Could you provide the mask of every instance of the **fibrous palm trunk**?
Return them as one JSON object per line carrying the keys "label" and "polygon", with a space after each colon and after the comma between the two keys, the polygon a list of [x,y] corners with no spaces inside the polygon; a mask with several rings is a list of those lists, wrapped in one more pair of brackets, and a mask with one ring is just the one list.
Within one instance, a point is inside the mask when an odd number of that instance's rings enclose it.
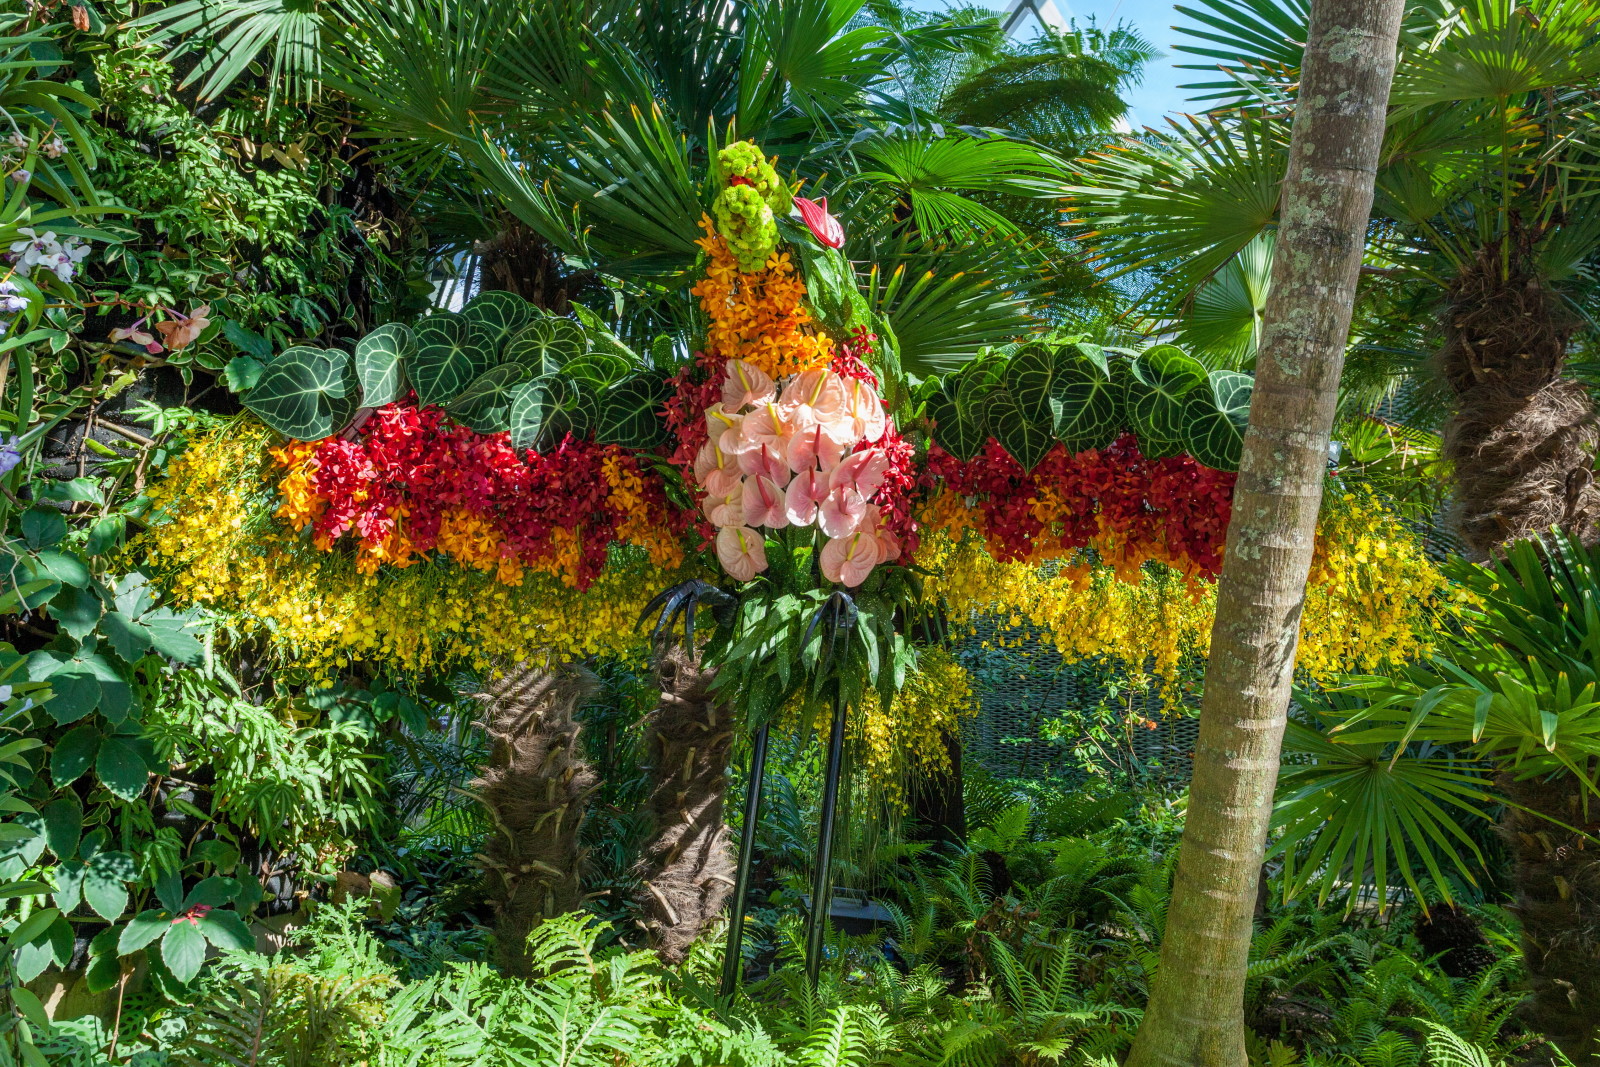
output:
{"label": "fibrous palm trunk", "polygon": [[1586,387],[1562,374],[1575,321],[1533,269],[1534,234],[1514,225],[1511,235],[1482,249],[1476,259],[1460,274],[1447,295],[1440,369],[1457,402],[1445,436],[1445,454],[1454,464],[1459,528],[1469,550],[1482,559],[1503,544],[1563,526],[1586,543],[1593,543],[1600,514],[1600,490],[1593,484],[1594,455],[1600,432]]}
{"label": "fibrous palm trunk", "polygon": [[1246,1062],[1244,996],[1259,873],[1268,829],[1338,388],[1381,146],[1403,0],[1313,0],[1282,197],[1282,220],[1257,365],[1256,382],[1219,584],[1189,802],[1157,974],[1127,1067],[1242,1067]]}
{"label": "fibrous palm trunk", "polygon": [[660,648],[655,669],[661,697],[646,726],[647,752],[656,781],[647,805],[652,827],[639,864],[643,882],[638,899],[651,942],[665,962],[680,962],[704,927],[720,912],[734,884],[734,864],[724,812],[727,767],[732,739],[732,710],[708,691],[716,670],[703,668],[690,650],[676,644]]}
{"label": "fibrous palm trunk", "polygon": [[598,779],[581,753],[581,725],[575,715],[597,689],[597,681],[589,671],[568,664],[550,671],[521,664],[486,683],[478,698],[486,705],[484,723],[492,745],[489,762],[472,788],[488,810],[493,826],[481,858],[487,873],[489,896],[495,912],[497,952],[502,965],[513,974],[527,971],[525,946],[529,932],[544,919],[576,909],[581,905],[580,875],[584,854],[579,838],[589,799]]}
{"label": "fibrous palm trunk", "polygon": [[1523,1018],[1535,1032],[1548,1036],[1574,1064],[1591,1062],[1600,1048],[1600,852],[1584,836],[1565,827],[1595,832],[1595,814],[1584,812],[1584,785],[1575,776],[1564,774],[1544,780],[1515,781],[1504,775],[1498,785],[1519,808],[1510,809],[1503,828],[1516,862],[1517,895],[1514,910],[1521,921],[1525,964],[1529,975],[1530,996],[1522,1005]]}

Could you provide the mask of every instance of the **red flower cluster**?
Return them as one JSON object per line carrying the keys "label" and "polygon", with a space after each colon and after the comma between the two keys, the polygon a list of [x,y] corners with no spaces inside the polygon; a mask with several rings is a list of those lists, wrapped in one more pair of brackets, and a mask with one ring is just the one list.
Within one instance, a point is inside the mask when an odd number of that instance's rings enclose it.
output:
{"label": "red flower cluster", "polygon": [[631,541],[667,563],[682,556],[673,528],[682,526],[682,516],[667,503],[659,480],[645,476],[636,457],[620,448],[567,437],[547,453],[513,450],[507,433],[483,435],[449,421],[439,408],[419,407],[410,399],[378,409],[352,438],[332,437],[313,443],[294,443],[277,452],[289,471],[280,483],[281,514],[300,530],[310,525],[316,544],[325,549],[353,530],[361,568],[369,572],[386,562],[404,567],[437,550],[515,584],[526,567],[554,574],[584,589],[602,572],[611,541]]}
{"label": "red flower cluster", "polygon": [[978,528],[999,561],[1020,561],[1059,557],[1092,545],[1112,564],[1125,571],[1153,558],[1210,578],[1220,570],[1235,475],[1202,466],[1187,455],[1154,460],[1143,457],[1132,434],[1124,434],[1108,448],[1070,454],[1058,443],[1032,472],[1027,472],[992,438],[973,461],[965,463],[933,445],[920,483],[932,496],[933,523],[956,531],[965,526]]}

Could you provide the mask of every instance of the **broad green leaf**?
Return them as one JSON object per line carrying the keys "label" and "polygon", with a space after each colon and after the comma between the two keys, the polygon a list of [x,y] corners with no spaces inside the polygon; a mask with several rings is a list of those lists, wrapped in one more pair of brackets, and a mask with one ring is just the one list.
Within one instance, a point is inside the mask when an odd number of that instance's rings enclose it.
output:
{"label": "broad green leaf", "polygon": [[586,352],[586,342],[581,327],[570,320],[541,314],[530,322],[511,340],[504,352],[504,361],[520,363],[531,368],[536,374],[545,375],[555,374],[568,362]]}
{"label": "broad green leaf", "polygon": [[162,959],[178,981],[184,984],[191,982],[198,973],[203,963],[206,951],[206,941],[199,928],[195,923],[185,919],[172,924],[162,941]]}
{"label": "broad green leaf", "polygon": [[133,858],[125,852],[112,851],[97,853],[89,863],[83,886],[84,899],[96,914],[109,921],[116,921],[128,907],[129,898],[126,885],[137,877],[137,869]]}
{"label": "broad green leaf", "polygon": [[28,548],[35,551],[53,548],[65,538],[67,531],[67,523],[62,513],[58,509],[33,506],[23,512],[21,519],[21,531]]}
{"label": "broad green leaf", "polygon": [[149,632],[142,624],[118,611],[113,611],[107,614],[101,625],[101,631],[119,655],[131,664],[141,658],[152,646]]}
{"label": "broad green leaf", "polygon": [[481,324],[486,330],[485,334],[496,351],[503,349],[508,341],[529,322],[536,310],[524,298],[506,291],[493,290],[481,292],[465,305],[459,314],[469,322]]}
{"label": "broad green leaf", "polygon": [[69,792],[47,804],[40,811],[48,847],[62,861],[76,855],[83,823],[83,811],[81,802],[75,794]]}
{"label": "broad green leaf", "polygon": [[467,320],[452,313],[436,312],[422,321],[415,330],[415,352],[407,368],[407,374],[422,404],[442,407],[452,400],[495,362],[492,351],[480,343],[487,336],[475,331]]}
{"label": "broad green leaf", "polygon": [[1209,375],[1207,386],[1193,391],[1185,401],[1184,412],[1187,448],[1197,461],[1212,468],[1229,471],[1237,470],[1242,453],[1243,436],[1248,424],[1249,407],[1253,389],[1253,378],[1240,372],[1217,369]]}
{"label": "broad green leaf", "polygon": [[547,378],[539,378],[518,387],[513,394],[509,417],[512,448],[520,450],[536,448],[551,416],[559,407],[560,382]]}
{"label": "broad green leaf", "polygon": [[219,948],[229,948],[241,950],[250,950],[256,947],[255,938],[239,915],[231,910],[214,910],[199,918],[199,928],[206,940]]}
{"label": "broad green leaf", "polygon": [[43,705],[59,725],[64,725],[78,721],[91,713],[100,704],[102,692],[100,683],[94,672],[80,662],[74,661],[49,675],[51,696]]}
{"label": "broad green leaf", "polygon": [[216,907],[225,904],[238,896],[240,886],[238,881],[232,878],[213,875],[198,882],[186,895],[179,910],[186,910],[197,905]]}
{"label": "broad green leaf", "polygon": [[582,328],[590,352],[617,356],[631,369],[642,367],[642,362],[635,352],[616,336],[599,316],[581,304],[573,303],[571,308]]}
{"label": "broad green leaf", "polygon": [[1158,345],[1144,351],[1132,362],[1129,383],[1129,419],[1142,444],[1147,441],[1180,448],[1186,440],[1184,402],[1191,392],[1206,385],[1207,373],[1203,365],[1173,345]]}
{"label": "broad green leaf", "polygon": [[1097,346],[1077,344],[1066,346],[1060,351],[1056,374],[1051,384],[1050,408],[1054,434],[1070,453],[1103,448],[1111,444],[1123,430],[1123,413],[1119,390],[1111,378],[1104,354]]}
{"label": "broad green leaf", "polygon": [[595,429],[595,440],[599,443],[609,443],[636,449],[652,448],[666,440],[667,431],[660,407],[669,391],[664,380],[655,376],[638,376],[619,383],[604,394]]}
{"label": "broad green leaf", "polygon": [[144,791],[149,772],[146,761],[133,739],[119,736],[108,736],[102,740],[95,761],[96,774],[100,780],[111,792],[127,801],[133,801]]}
{"label": "broad green leaf", "polygon": [[199,664],[204,654],[204,647],[195,635],[193,620],[162,609],[144,615],[140,620],[148,634],[156,652],[179,663],[192,666]]}
{"label": "broad green leaf", "polygon": [[51,753],[50,764],[52,780],[56,788],[62,788],[83,775],[93,763],[100,747],[102,734],[98,726],[91,724],[82,724],[66,732],[55,744]]}
{"label": "broad green leaf", "polygon": [[64,913],[70,913],[76,909],[82,898],[82,887],[88,865],[80,859],[70,858],[58,863],[52,872],[56,883],[56,889],[52,899],[57,907]]}
{"label": "broad green leaf", "polygon": [[927,415],[933,423],[932,436],[942,449],[963,462],[969,462],[980,453],[988,436],[984,423],[976,423],[962,416],[954,401],[938,392],[927,401]]}
{"label": "broad green leaf", "polygon": [[489,434],[505,431],[511,428],[511,413],[517,388],[529,377],[529,367],[516,363],[507,363],[492,367],[477,378],[447,406],[446,410],[455,419],[478,433]]}
{"label": "broad green leaf", "polygon": [[379,407],[398,401],[405,392],[405,364],[414,351],[414,338],[411,330],[403,324],[388,323],[368,333],[355,345],[354,364],[361,391],[361,406]]}
{"label": "broad green leaf", "polygon": [[268,364],[250,355],[238,355],[228,361],[223,370],[223,378],[230,391],[237,394],[247,392],[258,384]]}
{"label": "broad green leaf", "polygon": [[1044,457],[1056,442],[1047,418],[1045,422],[1037,422],[1027,416],[1007,391],[997,391],[988,397],[985,408],[986,418],[992,434],[1013,458],[1026,470],[1031,471]]}
{"label": "broad green leaf", "polygon": [[128,955],[141,949],[167,932],[173,926],[172,915],[162,910],[149,909],[138,913],[122,930],[117,941],[117,952],[121,955]]}
{"label": "broad green leaf", "polygon": [[270,427],[288,437],[300,440],[320,440],[341,428],[354,411],[356,386],[353,362],[345,353],[297,345],[285,351],[270,363],[258,382],[244,397],[243,404]]}
{"label": "broad green leaf", "polygon": [[590,386],[597,392],[628,377],[635,368],[625,359],[609,352],[591,352],[567,363],[561,372],[562,376]]}
{"label": "broad green leaf", "polygon": [[1016,407],[1030,422],[1041,425],[1051,420],[1050,400],[1059,362],[1057,350],[1043,343],[1036,342],[1021,346],[1007,361],[1003,377],[1004,385]]}
{"label": "broad green leaf", "polygon": [[47,613],[56,620],[60,628],[76,640],[82,640],[95,629],[102,611],[103,603],[93,590],[75,588],[69,586],[53,597],[47,606]]}

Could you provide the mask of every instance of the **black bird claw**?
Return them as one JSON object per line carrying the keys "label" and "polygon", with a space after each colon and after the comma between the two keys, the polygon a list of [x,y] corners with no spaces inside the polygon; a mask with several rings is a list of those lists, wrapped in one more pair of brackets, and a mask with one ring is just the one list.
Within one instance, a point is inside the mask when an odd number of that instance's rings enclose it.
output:
{"label": "black bird claw", "polygon": [[642,612],[636,628],[653,615],[659,612],[650,635],[652,643],[659,641],[664,634],[669,636],[681,617],[686,646],[693,649],[696,612],[702,604],[710,606],[718,622],[731,623],[731,611],[737,602],[735,597],[723,590],[700,579],[692,579],[670,588],[658,594],[650,601]]}
{"label": "black bird claw", "polygon": [[847,639],[858,619],[858,610],[852,598],[844,591],[834,591],[814,613],[801,642],[801,650],[808,646],[813,634],[821,630],[823,649],[818,669],[819,673],[825,673],[830,665],[840,642],[841,635]]}

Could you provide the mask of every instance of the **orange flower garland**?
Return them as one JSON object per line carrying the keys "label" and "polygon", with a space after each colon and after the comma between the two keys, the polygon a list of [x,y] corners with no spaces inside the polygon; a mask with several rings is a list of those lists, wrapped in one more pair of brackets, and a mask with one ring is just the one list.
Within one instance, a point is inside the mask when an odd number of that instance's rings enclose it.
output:
{"label": "orange flower garland", "polygon": [[742,359],[775,379],[826,366],[834,355],[832,341],[818,329],[805,305],[806,288],[788,252],[776,253],[768,258],[765,270],[742,273],[733,254],[708,217],[701,220],[707,236],[696,241],[709,257],[705,277],[692,290],[709,318],[705,350],[719,359]]}

